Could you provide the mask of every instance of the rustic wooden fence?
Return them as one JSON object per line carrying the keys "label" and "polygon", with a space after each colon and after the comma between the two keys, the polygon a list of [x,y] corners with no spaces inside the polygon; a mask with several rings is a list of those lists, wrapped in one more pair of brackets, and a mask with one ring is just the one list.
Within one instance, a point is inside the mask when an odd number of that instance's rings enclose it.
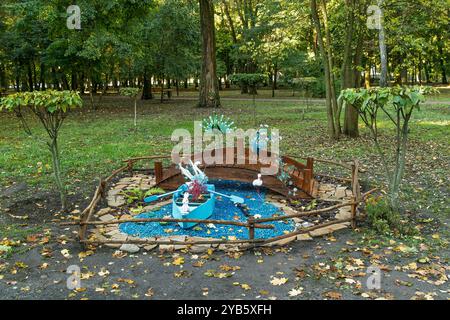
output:
{"label": "rustic wooden fence", "polygon": [[[251,247],[269,244],[276,241],[289,238],[315,230],[346,222],[351,222],[352,227],[356,228],[358,206],[366,200],[367,196],[377,189],[373,189],[363,194],[360,192],[359,175],[359,164],[356,159],[350,164],[328,160],[318,159],[314,159],[315,162],[322,162],[340,167],[350,171],[350,176],[347,178],[339,178],[343,181],[350,182],[353,195],[351,200],[324,208],[307,211],[303,211],[287,215],[256,219],[251,216],[244,222],[225,220],[212,220],[161,218],[131,219],[123,220],[99,221],[91,221],[95,210],[100,200],[105,196],[106,188],[113,178],[125,171],[133,172],[133,168],[136,162],[143,161],[149,161],[161,163],[161,160],[170,158],[170,156],[147,156],[125,160],[126,165],[116,170],[108,177],[100,181],[98,186],[91,201],[81,214],[80,221],[62,223],[62,225],[79,225],[79,241],[84,244],[123,244],[128,243],[152,245],[150,244],[169,245],[222,244],[238,245],[236,244],[246,244]],[[117,240],[95,240],[87,239],[86,234],[88,226],[109,225],[120,224],[128,222],[139,223],[164,222],[191,222],[201,224],[216,224],[242,226],[248,229],[249,239],[226,240],[228,239],[196,240],[189,239],[184,242],[168,239],[128,239],[123,241]],[[347,206],[351,207],[351,217],[347,219],[339,219],[296,230],[287,234],[270,238],[255,238],[255,229],[273,229],[274,226],[266,223],[286,220],[296,218],[315,216]],[[300,157],[292,156],[292,158],[302,158]]]}

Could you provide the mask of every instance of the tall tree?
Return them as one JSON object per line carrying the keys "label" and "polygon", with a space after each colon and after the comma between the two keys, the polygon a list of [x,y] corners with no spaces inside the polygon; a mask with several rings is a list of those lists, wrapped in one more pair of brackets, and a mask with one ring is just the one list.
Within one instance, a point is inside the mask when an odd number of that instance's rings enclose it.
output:
{"label": "tall tree", "polygon": [[331,37],[329,31],[327,8],[325,0],[321,0],[321,6],[323,18],[323,27],[320,19],[316,0],[311,0],[310,2],[311,12],[317,35],[317,39],[323,64],[324,72],[325,76],[326,98],[328,129],[329,134],[332,139],[338,139],[340,135],[340,126],[339,117],[333,72]]}
{"label": "tall tree", "polygon": [[215,108],[220,106],[219,88],[217,75],[216,56],[215,28],[214,21],[214,6],[212,0],[199,0],[200,6],[200,21],[202,40],[202,67],[200,83],[199,98],[198,107],[211,107]]}
{"label": "tall tree", "polygon": [[381,20],[379,26],[379,39],[380,57],[381,67],[380,82],[380,86],[383,87],[387,87],[388,85],[388,63],[386,43],[385,36],[385,29],[384,24],[383,13],[384,9],[383,8],[384,0],[377,0],[377,2],[380,12],[381,16],[380,18]]}

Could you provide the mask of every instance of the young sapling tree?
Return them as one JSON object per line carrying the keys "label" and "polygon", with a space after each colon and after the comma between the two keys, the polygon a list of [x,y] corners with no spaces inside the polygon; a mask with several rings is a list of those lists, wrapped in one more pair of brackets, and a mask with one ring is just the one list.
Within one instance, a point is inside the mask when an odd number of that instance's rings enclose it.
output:
{"label": "young sapling tree", "polygon": [[134,99],[134,125],[136,129],[137,127],[137,97],[140,90],[139,88],[125,87],[124,88],[120,88],[119,93],[120,95],[129,97],[133,99]]}
{"label": "young sapling tree", "polygon": [[82,107],[83,103],[81,98],[77,92],[69,91],[64,91],[49,90],[45,91],[21,92],[9,95],[0,100],[0,111],[5,110],[15,113],[19,119],[25,132],[30,136],[38,140],[42,140],[33,133],[25,117],[25,113],[28,109],[37,118],[44,128],[48,135],[49,139],[44,141],[48,147],[52,157],[53,171],[57,187],[60,194],[61,204],[63,210],[67,207],[66,192],[62,176],[60,160],[60,151],[58,143],[59,132],[64,121],[70,110],[77,108]]}
{"label": "young sapling tree", "polygon": [[[426,95],[436,92],[435,88],[427,87],[392,87],[393,88],[347,89],[343,90],[339,98],[343,101],[343,108],[351,105],[355,107],[360,117],[370,131],[373,140],[378,153],[381,159],[388,185],[388,200],[391,211],[399,212],[400,203],[399,198],[400,185],[403,178],[405,169],[407,148],[410,120],[414,111],[419,109],[419,105],[424,101]],[[395,132],[395,150],[393,156],[393,167],[389,165],[388,158],[385,151],[382,147],[379,142],[378,120],[380,112],[386,115],[389,120],[394,124]]]}

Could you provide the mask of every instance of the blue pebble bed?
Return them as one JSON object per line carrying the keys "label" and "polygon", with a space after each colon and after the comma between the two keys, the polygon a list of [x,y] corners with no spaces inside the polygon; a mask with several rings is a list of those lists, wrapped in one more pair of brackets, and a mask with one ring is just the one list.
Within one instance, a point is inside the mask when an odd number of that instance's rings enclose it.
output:
{"label": "blue pebble bed", "polygon": [[[212,228],[205,224],[201,225],[197,225],[189,229],[183,229],[176,223],[168,223],[162,224],[158,222],[153,223],[135,223],[127,222],[119,225],[120,231],[133,236],[143,238],[147,237],[181,235],[196,237],[225,238],[234,237],[238,239],[248,239],[248,229],[244,227],[228,225],[215,225]],[[259,214],[262,218],[269,217],[275,214],[280,215],[286,214],[274,205],[265,201],[266,193],[263,188],[258,193],[252,184],[226,180],[213,180],[208,183],[214,184],[217,192],[236,195],[245,199],[245,203],[249,209],[251,215]],[[228,220],[245,222],[248,218],[231,201],[225,198],[216,198],[216,204],[215,209],[210,219],[219,220]],[[255,229],[255,238],[270,238],[276,236],[282,235],[286,232],[291,232],[296,228],[292,218],[284,221],[277,221],[265,223],[274,225],[274,229]],[[168,204],[155,211],[138,214],[135,218],[154,218],[158,217],[171,216],[172,204]]]}

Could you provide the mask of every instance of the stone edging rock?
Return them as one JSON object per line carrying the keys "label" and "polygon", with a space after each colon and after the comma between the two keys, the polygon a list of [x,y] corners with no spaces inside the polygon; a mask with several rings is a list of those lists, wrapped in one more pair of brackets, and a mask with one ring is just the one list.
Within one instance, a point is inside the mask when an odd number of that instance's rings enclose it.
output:
{"label": "stone edging rock", "polygon": [[[135,239],[164,240],[180,242],[184,242],[184,244],[156,244],[148,245],[144,244],[140,245],[134,244],[106,244],[106,246],[114,248],[131,253],[135,253],[142,249],[149,251],[157,248],[161,251],[187,250],[198,253],[206,251],[210,249],[228,251],[237,251],[249,248],[251,244],[196,244],[191,242],[206,240],[222,240],[218,239],[201,237],[190,237],[182,235],[145,238],[137,238],[121,232],[118,224],[106,226],[100,225],[90,230],[90,239],[105,241],[110,240],[127,242],[125,241]],[[103,208],[96,212],[94,216],[101,221],[109,221],[119,219],[129,219],[138,214],[124,211],[122,207],[126,204],[126,199],[120,192],[137,188],[147,190],[156,184],[154,177],[141,174],[136,174],[133,176],[120,179],[108,192],[107,197],[108,207]],[[308,232],[272,242],[262,246],[281,246],[286,245],[294,241],[309,241],[316,237],[323,236],[350,226],[349,221],[317,229]],[[326,201],[351,201],[353,196],[352,191],[344,186],[327,183],[325,184],[320,184],[318,190],[318,199]],[[279,208],[287,215],[291,215],[298,212],[287,205],[287,201],[280,196],[276,195],[268,195],[267,200]],[[348,219],[351,215],[350,207],[341,207],[335,217],[338,220]],[[143,208],[142,212],[146,212],[155,210],[171,202],[171,199],[165,201],[150,205]],[[292,218],[296,226],[296,230],[310,225],[304,225],[304,220],[297,218]]]}

